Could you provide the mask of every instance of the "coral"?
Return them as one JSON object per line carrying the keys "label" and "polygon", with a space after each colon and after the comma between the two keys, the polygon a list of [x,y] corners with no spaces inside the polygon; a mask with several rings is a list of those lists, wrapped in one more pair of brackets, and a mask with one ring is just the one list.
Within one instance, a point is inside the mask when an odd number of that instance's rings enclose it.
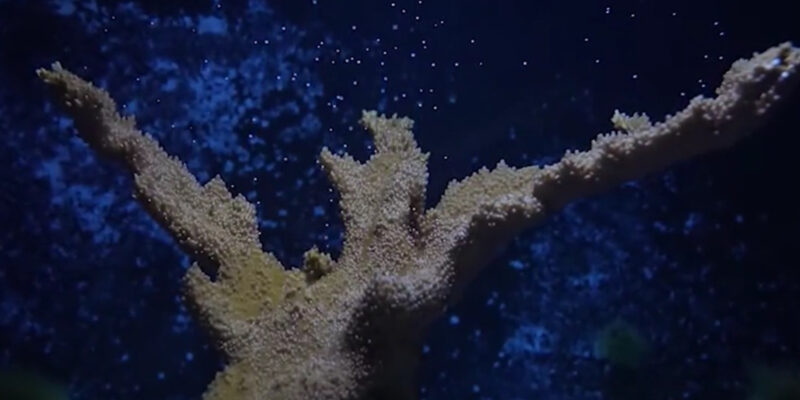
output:
{"label": "coral", "polygon": [[61,384],[35,371],[20,369],[0,369],[0,392],[4,399],[33,400],[69,400],[68,394],[66,388]]}
{"label": "coral", "polygon": [[750,377],[749,400],[790,400],[800,398],[800,370],[793,366],[789,365],[776,365],[756,364],[748,367],[748,373]]}
{"label": "coral", "polygon": [[110,95],[57,65],[37,72],[74,120],[79,134],[96,152],[121,162],[134,174],[134,196],[195,261],[185,276],[185,298],[226,356],[227,366],[218,374],[203,397],[208,400],[235,399],[415,399],[414,377],[423,333],[496,253],[511,237],[539,222],[566,203],[663,168],[689,157],[730,145],[756,129],[799,81],[800,51],[786,43],[732,64],[714,98],[695,97],[684,110],[654,125],[647,116],[615,113],[613,122],[621,130],[597,137],[587,151],[567,152],[560,161],[548,166],[510,167],[501,161],[493,170],[485,168],[460,181],[450,183],[437,206],[424,210],[428,155],[419,149],[411,132],[412,120],[364,112],[361,122],[373,136],[376,151],[366,163],[322,149],[320,162],[338,192],[347,237],[340,257],[335,260],[314,248],[307,252],[302,270],[290,270],[260,248],[254,207],[240,195],[233,197],[218,176],[202,186],[180,161],[171,157],[148,135],[138,131],[133,118],[120,116]]}
{"label": "coral", "polygon": [[640,366],[649,351],[649,342],[635,326],[621,319],[616,319],[603,327],[597,335],[594,342],[594,353],[597,358],[606,360],[613,366],[617,367],[634,368]]}

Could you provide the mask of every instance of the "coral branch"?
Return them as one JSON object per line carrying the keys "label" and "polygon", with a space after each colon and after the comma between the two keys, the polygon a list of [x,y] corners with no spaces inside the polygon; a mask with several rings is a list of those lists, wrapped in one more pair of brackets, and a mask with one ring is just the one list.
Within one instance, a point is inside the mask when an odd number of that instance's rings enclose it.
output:
{"label": "coral branch", "polygon": [[218,278],[213,282],[196,263],[186,274],[186,297],[202,322],[208,325],[229,362],[204,394],[206,400],[307,399],[415,399],[414,379],[421,338],[427,327],[491,259],[497,249],[522,230],[532,226],[568,202],[652,172],[689,157],[727,146],[755,130],[798,82],[799,51],[786,43],[734,64],[713,98],[695,97],[685,109],[654,125],[646,115],[627,116],[616,111],[612,121],[620,131],[597,137],[588,151],[567,153],[559,162],[543,167],[513,168],[502,162],[493,170],[483,169],[459,182],[451,182],[436,208],[424,211],[428,155],[420,151],[411,132],[412,120],[364,112],[361,122],[373,135],[376,153],[365,163],[323,149],[320,161],[338,192],[347,236],[341,257],[337,261],[313,248],[305,253],[303,270],[286,271],[274,257],[260,250],[253,206],[240,196],[233,197],[218,176],[202,187],[179,161],[168,156],[153,139],[137,130],[132,118],[121,118],[108,94],[54,64],[53,70],[38,70],[40,77],[52,88],[56,98],[74,118],[81,137],[98,152],[124,163],[134,174],[137,199],[206,270],[218,268]]}
{"label": "coral branch", "polygon": [[647,116],[637,114],[632,117],[616,112],[611,121],[618,127],[625,130],[598,136],[587,151],[566,153],[559,162],[543,167],[511,168],[501,162],[495,170],[482,169],[472,176],[458,183],[451,183],[439,204],[426,215],[425,229],[433,232],[431,236],[446,243],[442,247],[452,246],[457,288],[464,286],[484,263],[487,240],[503,243],[522,229],[530,226],[570,201],[600,192],[625,181],[638,178],[693,156],[728,146],[755,130],[798,83],[800,52],[787,42],[745,60],[737,60],[725,75],[715,98],[695,97],[685,109],[653,126]]}
{"label": "coral branch", "polygon": [[40,69],[36,72],[50,87],[54,95],[73,117],[80,135],[95,151],[118,161],[130,169],[135,177],[136,195],[149,212],[170,231],[193,256],[202,260],[208,260],[218,265],[223,259],[260,249],[254,209],[243,197],[232,198],[219,178],[215,178],[202,188],[180,161],[167,155],[153,138],[138,131],[133,117],[121,117],[117,112],[115,103],[106,92],[75,76],[56,63],[51,70]]}
{"label": "coral branch", "polygon": [[[134,174],[135,197],[156,220],[175,237],[181,247],[197,261],[190,269],[186,277],[188,297],[204,317],[215,336],[228,339],[239,335],[241,321],[251,317],[267,304],[281,301],[284,296],[299,287],[299,274],[288,273],[275,258],[261,250],[254,207],[241,196],[232,197],[218,176],[202,186],[179,160],[168,155],[153,138],[139,131],[132,117],[121,117],[116,110],[116,104],[107,93],[67,71],[56,62],[50,70],[41,69],[36,72],[50,88],[54,96],[74,118],[80,136],[97,152],[123,164]],[[212,283],[199,267],[209,272],[218,272],[219,279]]]}
{"label": "coral branch", "polygon": [[583,152],[568,152],[560,162],[546,167],[534,182],[534,195],[551,208],[557,208],[571,200],[601,191],[625,181],[637,178],[693,156],[729,146],[755,130],[768,114],[797,83],[800,53],[787,42],[748,59],[736,61],[726,74],[714,98],[694,97],[685,109],[653,126],[645,115],[629,117],[616,113],[612,121],[628,133],[615,132],[600,136],[593,141],[590,150]]}

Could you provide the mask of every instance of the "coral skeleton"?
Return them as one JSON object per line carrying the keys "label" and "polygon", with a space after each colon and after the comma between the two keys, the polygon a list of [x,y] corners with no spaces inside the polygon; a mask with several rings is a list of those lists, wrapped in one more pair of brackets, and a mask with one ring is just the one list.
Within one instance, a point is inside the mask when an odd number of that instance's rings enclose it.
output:
{"label": "coral skeleton", "polygon": [[343,249],[337,260],[315,248],[305,252],[303,268],[286,269],[273,255],[261,249],[254,206],[241,195],[232,196],[219,176],[201,185],[181,161],[167,154],[151,136],[138,130],[133,117],[121,116],[109,94],[58,65],[36,71],[74,121],[78,135],[98,153],[122,164],[134,175],[134,196],[194,261],[184,278],[185,299],[227,360],[204,394],[205,400],[322,399],[416,399],[415,377],[423,335],[432,322],[460,297],[467,285],[516,234],[535,225],[567,203],[664,168],[681,160],[728,146],[757,129],[799,82],[800,50],[785,43],[733,63],[713,97],[694,97],[685,109],[655,124],[644,114],[625,115],[617,111],[611,119],[617,130],[597,137],[587,151],[568,151],[558,162],[544,166],[511,167],[502,161],[493,169],[483,168],[463,180],[451,182],[435,207],[425,210],[428,154],[421,151],[411,132],[413,120],[364,111],[360,122],[373,136],[375,152],[366,163],[322,149],[319,161],[339,195],[345,234]]}

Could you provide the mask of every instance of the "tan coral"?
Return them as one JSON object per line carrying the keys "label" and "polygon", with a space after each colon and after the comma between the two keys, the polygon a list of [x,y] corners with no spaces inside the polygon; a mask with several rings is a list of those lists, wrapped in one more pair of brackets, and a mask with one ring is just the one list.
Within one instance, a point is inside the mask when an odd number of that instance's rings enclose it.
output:
{"label": "tan coral", "polygon": [[[305,253],[303,270],[287,270],[270,254],[260,250],[254,207],[241,196],[232,196],[218,177],[201,186],[180,161],[167,155],[151,137],[138,131],[132,118],[121,118],[110,95],[54,64],[51,70],[38,70],[39,75],[52,89],[55,97],[75,119],[80,136],[100,154],[119,160],[134,173],[136,198],[174,236],[183,249],[197,261],[185,276],[186,300],[212,334],[229,362],[203,395],[206,400],[321,399],[415,399],[414,377],[422,334],[507,241],[568,202],[665,167],[691,156],[727,146],[754,130],[797,83],[800,52],[786,43],[735,63],[724,79],[715,98],[696,97],[685,109],[654,125],[646,115],[615,113],[612,122],[622,131],[599,136],[588,151],[567,153],[558,163],[542,167],[513,168],[501,161],[496,168],[480,170],[459,182],[451,182],[436,208],[424,210],[428,155],[420,151],[412,135],[412,120],[364,112],[361,122],[373,135],[376,153],[365,163],[323,150],[319,160],[338,192],[347,237],[338,261],[314,248]],[[218,273],[212,282],[207,272]]]}

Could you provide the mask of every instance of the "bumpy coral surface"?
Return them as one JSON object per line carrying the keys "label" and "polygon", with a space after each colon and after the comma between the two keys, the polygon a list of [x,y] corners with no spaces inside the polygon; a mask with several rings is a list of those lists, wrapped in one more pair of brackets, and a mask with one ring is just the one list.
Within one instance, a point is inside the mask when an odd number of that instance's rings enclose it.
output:
{"label": "bumpy coral surface", "polygon": [[133,118],[120,116],[110,95],[55,64],[51,70],[39,70],[40,77],[51,87],[56,98],[74,118],[80,136],[100,154],[121,161],[135,176],[135,197],[196,261],[185,277],[186,299],[212,334],[229,363],[208,388],[205,399],[349,399],[360,398],[405,399],[417,397],[414,379],[421,338],[428,325],[459,295],[474,276],[511,237],[539,221],[568,202],[665,167],[685,158],[732,144],[755,129],[797,83],[800,51],[786,43],[733,64],[713,98],[696,97],[685,109],[654,125],[647,116],[616,113],[612,120],[620,131],[597,137],[588,151],[569,152],[559,161],[549,166],[514,168],[502,162],[492,170],[484,168],[458,182],[452,182],[435,208],[424,210],[428,155],[419,149],[411,132],[412,120],[365,112],[361,123],[372,133],[376,151],[366,163],[324,149],[319,160],[339,193],[347,240],[337,261],[313,248],[306,253],[302,269],[286,269],[274,256],[261,250],[254,209],[241,195],[233,197],[219,176],[201,186],[180,161],[169,156],[151,137],[137,130]]}

